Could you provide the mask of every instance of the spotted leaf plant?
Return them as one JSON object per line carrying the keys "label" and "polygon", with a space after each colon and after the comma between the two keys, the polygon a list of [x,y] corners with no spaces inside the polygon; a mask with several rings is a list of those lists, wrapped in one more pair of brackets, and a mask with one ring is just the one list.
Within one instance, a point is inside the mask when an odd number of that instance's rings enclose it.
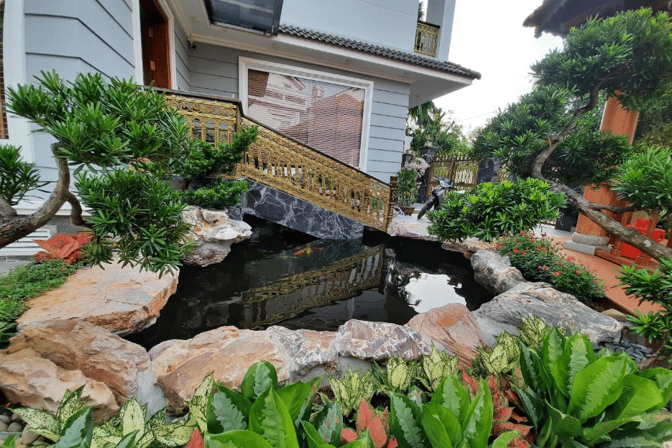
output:
{"label": "spotted leaf plant", "polygon": [[480,373],[487,375],[503,376],[510,375],[519,363],[520,355],[520,350],[518,338],[506,332],[502,332],[497,338],[497,344],[490,349],[486,349],[479,347],[477,357],[474,362],[474,365]]}
{"label": "spotted leaf plant", "polygon": [[349,416],[357,409],[359,404],[363,400],[370,401],[375,392],[375,380],[370,372],[363,373],[359,370],[354,372],[348,365],[348,369],[340,378],[333,376],[329,376],[329,382],[336,399],[340,404],[344,416]]}
{"label": "spotted leaf plant", "polygon": [[416,377],[417,367],[417,362],[413,361],[406,361],[402,358],[398,356],[391,356],[388,360],[384,368],[377,364],[373,364],[373,376],[378,383],[376,389],[388,394],[395,393],[407,394],[412,382]]}
{"label": "spotted leaf plant", "polygon": [[441,382],[446,376],[457,375],[459,356],[452,356],[449,352],[439,350],[432,342],[432,348],[430,354],[423,356],[418,368],[418,380],[430,393],[434,393]]}

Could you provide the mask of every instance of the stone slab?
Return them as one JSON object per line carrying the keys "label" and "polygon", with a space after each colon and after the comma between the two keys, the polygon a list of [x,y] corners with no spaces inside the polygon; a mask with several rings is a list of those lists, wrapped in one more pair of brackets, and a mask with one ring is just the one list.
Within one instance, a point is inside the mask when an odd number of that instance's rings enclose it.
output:
{"label": "stone slab", "polygon": [[121,335],[140,331],[153,323],[170,296],[176,291],[179,271],[174,274],[164,274],[160,279],[157,274],[145,271],[140,272],[138,267],[123,266],[118,263],[104,265],[104,269],[100,267],[82,268],[69,278],[63,286],[29,300],[30,309],[18,320],[18,330],[43,322],[58,320],[83,319]]}

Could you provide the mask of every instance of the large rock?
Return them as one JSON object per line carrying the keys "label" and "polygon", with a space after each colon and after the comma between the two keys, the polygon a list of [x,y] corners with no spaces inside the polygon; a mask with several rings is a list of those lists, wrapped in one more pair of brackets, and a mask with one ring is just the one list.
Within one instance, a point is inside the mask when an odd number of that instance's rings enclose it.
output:
{"label": "large rock", "polygon": [[352,319],[348,321],[343,325],[339,327],[334,343],[340,356],[361,359],[359,360],[382,362],[393,356],[399,356],[407,360],[417,359],[423,355],[431,351],[431,342],[414,329],[389,323],[361,321]]}
{"label": "large rock", "polygon": [[84,385],[83,396],[87,396],[86,405],[94,407],[94,416],[95,420],[106,419],[117,413],[119,409],[113,393],[104,383],[85,377],[81,371],[64,369],[49,360],[42,357],[28,347],[23,346],[20,350],[6,350],[0,353],[0,388],[8,400],[17,402],[26,407],[46,410],[54,414],[67,389],[74,390]]}
{"label": "large rock", "polygon": [[251,365],[261,360],[269,361],[276,367],[279,382],[305,380],[328,373],[339,374],[346,365],[352,365],[352,359],[364,362],[376,361],[381,362],[393,355],[399,355],[407,359],[416,359],[431,350],[431,342],[413,329],[393,324],[365,322],[352,320],[341,326],[337,332],[320,332],[308,330],[295,331],[280,327],[271,327],[264,331],[240,330],[234,327],[223,327],[202,333],[187,341],[167,341],[151,349],[150,353],[158,381],[168,397],[170,412],[179,413],[185,410],[185,402],[208,373],[213,372],[217,381],[233,389],[238,389],[246,372]]}
{"label": "large rock", "polygon": [[157,274],[145,271],[140,272],[138,267],[123,267],[118,263],[104,265],[104,270],[99,267],[82,268],[69,278],[63,286],[29,300],[30,309],[18,320],[18,331],[35,324],[58,320],[82,319],[121,335],[139,331],[154,323],[160,311],[165,305],[169,297],[177,290],[178,272],[174,274],[164,274],[160,279]]}
{"label": "large rock", "polygon": [[[161,408],[164,402],[161,389],[156,386],[151,363],[148,355],[144,348],[114,335],[110,331],[87,322],[73,319],[66,321],[51,321],[43,324],[25,327],[12,341],[5,353],[25,352],[22,359],[43,366],[52,362],[54,372],[68,371],[77,377],[93,384],[103,383],[113,394],[116,404],[120,406],[134,395],[143,404],[148,402],[150,411],[155,411]],[[58,389],[58,377],[52,375],[50,381],[54,382],[54,387]],[[5,388],[5,378],[0,378],[0,388]],[[43,380],[46,388],[49,384],[46,376]],[[33,359],[28,358],[27,353],[32,354]]]}
{"label": "large rock", "polygon": [[[554,325],[583,333],[594,343],[613,340],[619,341],[623,325],[614,319],[597,312],[582,303],[570,294],[559,292],[546,283],[529,283],[525,282],[517,285],[486,303],[473,313],[479,322],[482,331],[491,337],[505,329],[516,328],[522,324],[521,316],[530,317],[535,315],[541,318],[548,324]],[[490,322],[495,322],[496,329],[486,324]]]}
{"label": "large rock", "polygon": [[472,362],[477,354],[477,348],[485,345],[485,341],[477,321],[466,307],[460,304],[449,304],[442,307],[435,308],[427,312],[415,316],[405,325],[414,329],[424,336],[429,338],[441,345],[450,353],[458,355],[460,366],[467,368],[472,366]]}
{"label": "large rock", "polygon": [[519,284],[526,282],[519,270],[512,266],[508,257],[503,257],[494,252],[486,250],[478,250],[471,258],[471,264],[474,271],[474,277],[477,282],[483,286],[494,295],[500,294],[514,287]]}
{"label": "large rock", "polygon": [[188,235],[196,244],[196,249],[185,255],[182,261],[186,264],[191,265],[206,266],[220,262],[231,252],[231,245],[250,238],[252,234],[251,226],[245,222],[229,219],[227,211],[214,211],[191,206],[181,213],[183,220],[192,226]]}
{"label": "large rock", "polygon": [[392,219],[387,229],[387,232],[390,236],[431,241],[438,241],[437,237],[428,233],[427,228],[430,223],[426,218],[418,220],[416,216],[409,216],[400,214]]}

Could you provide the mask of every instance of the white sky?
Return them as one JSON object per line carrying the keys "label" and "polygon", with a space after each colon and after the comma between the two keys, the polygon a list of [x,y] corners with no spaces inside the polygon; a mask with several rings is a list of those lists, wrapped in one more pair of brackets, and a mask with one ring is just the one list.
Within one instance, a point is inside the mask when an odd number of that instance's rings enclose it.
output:
{"label": "white sky", "polygon": [[529,66],[543,57],[552,49],[562,47],[562,40],[558,37],[552,36],[545,33],[538,39],[534,39],[534,29],[522,26],[524,19],[542,4],[542,0],[518,0],[507,2],[499,0],[457,0],[450,48],[449,61],[481,73],[482,79],[473,81],[472,85],[433,101],[445,111],[452,111],[452,118],[464,128],[465,133],[482,126],[497,113],[498,108],[504,108],[532,89],[532,79]]}

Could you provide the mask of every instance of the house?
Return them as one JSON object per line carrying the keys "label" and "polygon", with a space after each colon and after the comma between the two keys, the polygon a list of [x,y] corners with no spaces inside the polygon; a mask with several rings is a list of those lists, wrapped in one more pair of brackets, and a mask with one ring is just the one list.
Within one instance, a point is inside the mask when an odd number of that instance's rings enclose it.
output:
{"label": "house", "polygon": [[[425,21],[418,21],[418,0],[0,0],[4,20],[2,29],[3,87],[30,82],[43,70],[55,70],[66,79],[74,79],[77,73],[97,71],[108,77],[135,78],[141,85],[153,82],[156,87],[240,100],[245,115],[299,140],[387,183],[399,169],[403,154],[407,109],[472,84],[481,74],[448,61],[455,0],[430,0]],[[50,135],[30,132],[33,126],[19,117],[3,114],[0,120],[0,143],[20,145],[25,160],[37,163],[45,180],[55,180],[56,171],[49,147]],[[36,204],[20,204],[19,213],[30,213]]]}

